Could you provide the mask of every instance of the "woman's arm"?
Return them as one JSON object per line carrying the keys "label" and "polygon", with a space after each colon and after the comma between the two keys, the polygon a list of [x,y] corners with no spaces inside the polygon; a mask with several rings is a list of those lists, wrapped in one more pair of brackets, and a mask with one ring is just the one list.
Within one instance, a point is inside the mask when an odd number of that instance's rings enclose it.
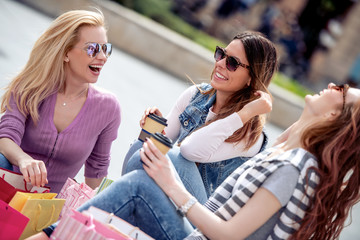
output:
{"label": "woman's arm", "polygon": [[185,109],[189,104],[191,100],[191,99],[194,95],[196,93],[197,89],[195,85],[193,85],[185,90],[179,97],[169,113],[166,118],[167,120],[168,125],[165,129],[166,136],[168,137],[174,142],[176,141],[179,135],[181,124],[180,126],[179,116]]}
{"label": "woman's arm", "polygon": [[[164,134],[168,137],[174,142],[177,140],[180,130],[180,125],[179,116],[185,109],[187,105],[189,105],[191,99],[194,94],[195,94],[196,90],[196,86],[191,86],[182,93],[177,100],[175,104],[172,108],[169,113],[166,117],[168,126],[164,128],[163,134]],[[156,107],[150,107],[145,110],[145,111],[140,121],[140,127],[142,128],[145,123],[145,120],[147,116],[151,113],[155,114],[162,117],[163,116],[160,110]]]}
{"label": "woman's arm", "polygon": [[25,129],[26,117],[19,111],[14,99],[13,100],[13,96],[10,100],[8,108],[4,115],[2,117],[0,123],[0,151],[8,160],[12,164],[19,167],[20,172],[23,174],[25,181],[30,182],[35,186],[43,186],[48,183],[47,176],[47,171],[45,165],[42,161],[34,159],[23,151],[20,147],[20,144],[22,140]]}
{"label": "woman's arm", "polygon": [[181,154],[190,161],[201,162],[211,162],[222,161],[222,160],[240,156],[251,157],[258,153],[263,143],[263,136],[261,136],[253,146],[246,150],[245,149],[246,143],[246,138],[236,143],[229,143],[224,141],[245,124],[249,120],[254,116],[270,112],[272,108],[272,104],[270,96],[266,93],[258,91],[259,98],[247,104],[239,112],[234,113],[223,119],[215,121],[208,125],[197,130],[187,137],[184,140],[181,145]]}
{"label": "woman's arm", "polygon": [[91,178],[85,177],[85,183],[90,187],[93,189],[96,189],[101,183],[103,178]]}
{"label": "woman's arm", "polygon": [[[280,209],[281,205],[279,201],[274,195],[264,188],[260,188],[239,212],[229,221],[224,221],[209,210],[197,202],[191,207],[187,213],[187,217],[195,226],[199,228],[202,233],[211,239],[241,239],[248,236],[262,225],[275,213]],[[168,160],[153,144],[149,139],[144,145],[140,153],[141,158],[144,163],[144,169],[149,174],[165,193],[169,197],[172,199],[177,206],[183,206],[192,196],[175,178],[175,174]]]}
{"label": "woman's arm", "polygon": [[102,126],[102,132],[97,136],[97,140],[94,146],[90,155],[86,161],[84,174],[85,178],[85,183],[94,189],[94,188],[98,187],[101,182],[103,177],[107,176],[108,168],[110,164],[111,154],[111,149],[113,142],[117,138],[118,132],[119,127],[121,122],[121,110],[120,105],[116,98],[109,98],[109,102],[104,102],[103,112],[102,113],[103,115],[108,114],[102,119],[106,119],[106,122],[98,122],[99,126]]}
{"label": "woman's arm", "polygon": [[30,156],[23,151],[15,142],[8,138],[0,138],[0,151],[8,160],[12,164],[19,167],[20,171],[23,175],[26,182],[31,182],[32,185],[37,186],[43,186],[48,183],[47,176],[47,171],[44,162],[39,160],[35,160]]}
{"label": "woman's arm", "polygon": [[247,157],[252,157],[258,153],[262,145],[264,137],[261,135],[255,144],[245,151],[246,140],[244,139],[236,143],[224,142],[229,137],[236,131],[243,126],[241,119],[236,112],[233,114],[223,119],[218,120],[208,125],[197,130],[183,140],[180,147],[181,154],[187,159],[191,161],[204,163],[209,162],[215,162],[240,156]]}

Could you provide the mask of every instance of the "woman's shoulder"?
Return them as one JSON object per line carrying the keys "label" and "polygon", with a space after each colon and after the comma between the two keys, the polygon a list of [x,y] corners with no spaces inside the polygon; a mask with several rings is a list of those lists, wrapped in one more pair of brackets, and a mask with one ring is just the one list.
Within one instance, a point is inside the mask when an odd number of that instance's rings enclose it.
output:
{"label": "woman's shoulder", "polygon": [[107,109],[113,109],[111,110],[118,109],[119,112],[120,110],[120,104],[116,95],[110,91],[106,89],[97,86],[91,85],[90,84],[89,93],[89,97],[91,101],[96,103],[97,106],[101,106],[104,110]]}
{"label": "woman's shoulder", "polygon": [[197,85],[198,87],[204,91],[205,91],[209,90],[213,88],[211,85],[212,84],[206,83],[201,83]]}
{"label": "woman's shoulder", "polygon": [[91,97],[98,101],[101,100],[103,101],[118,102],[118,99],[116,95],[110,91],[106,89],[102,88],[98,86],[92,85],[90,85]]}

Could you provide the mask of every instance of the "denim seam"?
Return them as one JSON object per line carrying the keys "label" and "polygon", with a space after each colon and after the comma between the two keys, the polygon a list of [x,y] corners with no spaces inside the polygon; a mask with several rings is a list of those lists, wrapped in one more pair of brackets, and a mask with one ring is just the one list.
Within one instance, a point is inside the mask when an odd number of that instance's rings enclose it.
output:
{"label": "denim seam", "polygon": [[156,221],[162,230],[165,235],[166,235],[169,240],[171,240],[171,238],[166,231],[159,220],[158,221],[158,216],[156,215],[154,210],[151,207],[145,200],[146,199],[141,196],[135,196],[135,197],[134,196],[132,200],[133,202],[135,198],[138,198],[144,203],[155,217]]}

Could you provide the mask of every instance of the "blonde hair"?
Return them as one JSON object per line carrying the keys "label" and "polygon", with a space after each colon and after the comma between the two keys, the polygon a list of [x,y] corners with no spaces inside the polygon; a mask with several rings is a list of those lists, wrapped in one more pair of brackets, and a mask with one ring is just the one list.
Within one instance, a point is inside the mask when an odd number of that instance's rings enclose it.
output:
{"label": "blonde hair", "polygon": [[55,92],[63,90],[65,82],[64,58],[67,54],[79,40],[79,29],[84,26],[105,27],[104,17],[100,9],[96,12],[83,10],[72,10],[61,15],[53,21],[49,28],[43,33],[35,43],[32,49],[28,60],[25,66],[21,71],[11,82],[7,87],[1,101],[1,109],[0,113],[4,113],[7,108],[11,110],[9,103],[11,97],[13,96],[19,110],[24,116],[30,115],[35,123],[39,120],[38,106],[46,98]]}

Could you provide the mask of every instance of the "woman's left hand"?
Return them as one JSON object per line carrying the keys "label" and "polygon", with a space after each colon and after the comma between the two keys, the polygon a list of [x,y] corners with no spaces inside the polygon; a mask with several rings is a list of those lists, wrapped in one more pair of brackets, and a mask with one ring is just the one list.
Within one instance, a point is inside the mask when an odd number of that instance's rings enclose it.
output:
{"label": "woman's left hand", "polygon": [[237,112],[244,123],[246,122],[255,116],[268,113],[271,112],[272,108],[272,101],[271,96],[267,93],[259,90],[255,92],[255,96],[259,96],[258,98],[246,104],[241,110]]}
{"label": "woman's left hand", "polygon": [[160,152],[149,138],[143,145],[142,149],[140,151],[140,156],[143,163],[144,169],[147,173],[159,186],[165,193],[176,185],[178,184],[175,176],[176,176],[175,170],[165,155]]}

